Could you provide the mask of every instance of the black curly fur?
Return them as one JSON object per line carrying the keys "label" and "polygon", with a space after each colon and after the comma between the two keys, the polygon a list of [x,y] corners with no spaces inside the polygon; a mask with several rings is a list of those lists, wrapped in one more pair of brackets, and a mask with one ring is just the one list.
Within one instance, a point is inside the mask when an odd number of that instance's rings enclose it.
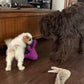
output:
{"label": "black curly fur", "polygon": [[55,11],[48,14],[42,17],[41,21],[40,22],[40,30],[43,36],[49,39],[50,38],[52,38],[54,42],[53,50],[53,54],[52,59],[56,60],[60,60],[62,62],[66,61],[68,59],[72,58],[72,55],[74,55],[74,53],[79,53],[79,54],[84,52],[84,47],[83,49],[84,43],[84,3],[80,3],[82,2],[78,3],[74,5],[73,5],[70,7],[65,9],[61,12],[59,11]]}

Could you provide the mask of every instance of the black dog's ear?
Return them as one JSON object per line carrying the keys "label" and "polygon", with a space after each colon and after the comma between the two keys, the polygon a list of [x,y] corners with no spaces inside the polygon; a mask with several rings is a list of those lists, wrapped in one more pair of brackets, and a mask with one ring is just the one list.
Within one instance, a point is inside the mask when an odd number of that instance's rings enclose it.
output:
{"label": "black dog's ear", "polygon": [[[56,30],[57,32],[58,30],[60,20],[59,22],[60,15],[60,12],[58,11],[54,11],[56,12],[52,12],[42,17],[39,24],[40,28],[40,31],[44,38],[51,39],[55,40],[57,36],[56,32],[57,34]],[[57,25],[56,26],[56,24],[57,24]]]}
{"label": "black dog's ear", "polygon": [[52,27],[51,29],[51,24],[49,15],[47,15],[43,17],[42,18],[39,23],[40,31],[44,38],[51,38],[51,31]]}

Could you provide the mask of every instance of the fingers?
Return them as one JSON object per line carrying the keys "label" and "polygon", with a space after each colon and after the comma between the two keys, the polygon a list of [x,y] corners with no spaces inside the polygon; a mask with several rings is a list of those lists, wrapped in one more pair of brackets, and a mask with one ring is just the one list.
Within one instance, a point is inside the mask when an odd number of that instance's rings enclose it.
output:
{"label": "fingers", "polygon": [[49,70],[48,73],[57,73],[57,71],[55,70]]}
{"label": "fingers", "polygon": [[55,70],[60,69],[58,68],[54,66],[53,66],[50,68]]}
{"label": "fingers", "polygon": [[59,70],[60,69],[54,66],[51,67],[52,70],[49,70],[48,73],[58,73]]}

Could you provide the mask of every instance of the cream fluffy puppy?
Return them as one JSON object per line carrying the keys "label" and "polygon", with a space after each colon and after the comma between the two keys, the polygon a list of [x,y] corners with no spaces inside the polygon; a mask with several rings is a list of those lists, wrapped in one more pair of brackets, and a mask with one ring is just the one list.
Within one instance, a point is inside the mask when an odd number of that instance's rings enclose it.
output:
{"label": "cream fluffy puppy", "polygon": [[23,70],[26,68],[23,66],[24,56],[24,52],[26,45],[27,44],[31,44],[32,42],[32,35],[29,33],[23,33],[13,39],[12,41],[12,39],[6,40],[5,41],[6,44],[8,48],[7,49],[6,55],[7,53],[6,60],[7,64],[5,70],[7,71],[11,71],[11,64],[13,59],[15,58],[17,61],[17,65],[19,70]]}

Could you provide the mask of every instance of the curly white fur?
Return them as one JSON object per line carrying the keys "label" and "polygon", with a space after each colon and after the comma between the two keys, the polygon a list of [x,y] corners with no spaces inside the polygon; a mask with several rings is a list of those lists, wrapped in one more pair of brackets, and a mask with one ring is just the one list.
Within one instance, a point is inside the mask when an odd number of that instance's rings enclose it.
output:
{"label": "curly white fur", "polygon": [[[23,40],[23,38],[25,35],[32,39],[32,36],[30,33],[23,33],[21,34],[13,39],[14,40],[11,39],[5,40],[5,42],[8,48],[7,51],[6,55],[7,54],[6,60],[7,64],[5,71],[6,70],[7,71],[11,71],[11,65],[13,58],[16,58],[17,62],[18,61],[17,65],[19,70],[23,70],[26,68],[23,66],[24,56],[24,52],[26,45],[26,44]],[[28,41],[27,44],[31,44],[32,42],[32,40],[30,41]]]}
{"label": "curly white fur", "polygon": [[57,75],[56,79],[55,84],[65,84],[66,80],[71,76],[71,72],[68,70],[56,67],[51,67],[52,70],[47,71],[50,73],[57,73]]}

